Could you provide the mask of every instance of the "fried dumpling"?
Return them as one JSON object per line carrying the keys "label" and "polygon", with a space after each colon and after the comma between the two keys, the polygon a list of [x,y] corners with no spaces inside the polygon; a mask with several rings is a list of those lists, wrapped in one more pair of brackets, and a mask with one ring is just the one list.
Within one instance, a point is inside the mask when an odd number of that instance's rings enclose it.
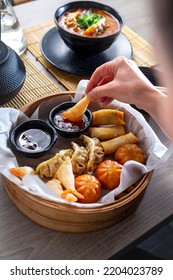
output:
{"label": "fried dumpling", "polygon": [[74,151],[74,152],[71,159],[72,166],[73,172],[75,176],[78,176],[85,172],[87,166],[88,158],[88,153],[86,149],[82,146],[79,146],[77,143],[73,142],[71,144]]}
{"label": "fried dumpling", "polygon": [[96,138],[91,138],[85,135],[81,135],[80,138],[83,142],[85,146],[87,151],[88,151],[88,155],[89,159],[87,165],[87,172],[90,173],[94,172],[94,171],[99,163],[101,163],[104,157],[104,152],[99,140]]}
{"label": "fried dumpling", "polygon": [[[68,195],[66,194],[71,193],[74,195],[78,198],[83,198],[83,195],[80,194],[76,191],[75,186],[75,178],[73,173],[71,160],[69,156],[67,156],[65,160],[61,165],[57,171],[55,175],[55,178],[59,180],[62,184],[63,186],[67,191],[64,192],[64,195]],[[64,198],[63,194],[62,197]]]}
{"label": "fried dumpling", "polygon": [[46,182],[46,185],[54,192],[59,196],[61,197],[61,195],[63,191],[63,189],[61,183],[58,179],[57,179],[54,178],[50,180]]}
{"label": "fried dumpling", "polygon": [[89,105],[90,101],[90,99],[87,95],[72,107],[66,111],[63,112],[62,115],[64,117],[70,121],[73,122],[78,122],[82,120],[82,117],[86,110],[88,105]]}
{"label": "fried dumpling", "polygon": [[41,163],[37,166],[36,171],[36,172],[41,178],[46,177],[50,178],[53,177],[60,166],[66,158],[68,156],[72,157],[73,151],[72,149],[65,149],[67,150],[62,150],[53,157],[52,158]]}
{"label": "fried dumpling", "polygon": [[130,160],[133,160],[138,162],[144,164],[145,160],[145,156],[143,150],[136,144],[125,144],[121,146],[116,150],[114,157],[117,162],[123,165],[126,162]]}
{"label": "fried dumpling", "polygon": [[46,184],[50,189],[58,195],[58,196],[63,198],[70,202],[76,202],[78,200],[76,196],[75,196],[71,193],[67,193],[67,192],[63,190],[61,183],[58,179],[53,178],[53,179],[48,181]]}
{"label": "fried dumpling", "polygon": [[64,187],[64,188],[69,189],[67,188],[72,189],[74,189],[74,176],[72,168],[71,160],[69,156],[68,156],[58,169],[55,174],[54,177],[55,178],[56,178],[61,182]]}
{"label": "fried dumpling", "polygon": [[98,166],[95,173],[96,178],[101,182],[103,187],[110,190],[114,189],[118,187],[120,182],[120,178],[122,170],[122,165],[113,160],[107,159],[98,165]]}
{"label": "fried dumpling", "polygon": [[75,184],[76,190],[84,196],[84,199],[80,200],[79,201],[79,202],[84,203],[95,203],[101,198],[102,188],[100,181],[93,175],[85,174],[84,174],[75,178]]}

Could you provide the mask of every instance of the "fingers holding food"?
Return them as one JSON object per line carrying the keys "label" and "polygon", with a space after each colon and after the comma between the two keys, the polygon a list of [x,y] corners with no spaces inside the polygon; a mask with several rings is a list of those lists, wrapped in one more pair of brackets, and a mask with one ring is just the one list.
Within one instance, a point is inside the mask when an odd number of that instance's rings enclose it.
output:
{"label": "fingers holding food", "polygon": [[63,117],[67,119],[72,122],[78,122],[82,120],[82,117],[86,110],[90,102],[90,99],[87,95],[77,103],[71,108],[66,111],[65,111],[61,113]]}

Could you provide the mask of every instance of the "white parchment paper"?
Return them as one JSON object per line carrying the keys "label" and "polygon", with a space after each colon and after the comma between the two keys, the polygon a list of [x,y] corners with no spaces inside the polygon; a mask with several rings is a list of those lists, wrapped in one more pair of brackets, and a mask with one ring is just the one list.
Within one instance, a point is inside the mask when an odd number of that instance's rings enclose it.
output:
{"label": "white parchment paper", "polygon": [[[140,112],[136,110],[129,105],[117,101],[113,101],[107,108],[116,108],[125,112],[126,130],[128,132],[133,132],[139,139],[140,146],[144,151],[147,158],[146,165],[141,164],[134,161],[130,161],[124,164],[121,175],[120,186],[114,190],[110,191],[103,196],[98,203],[90,204],[71,203],[78,207],[89,207],[100,206],[114,201],[114,197],[136,182],[144,174],[161,166],[169,157],[173,152],[173,144],[167,149],[160,141],[154,132],[148,124]],[[0,108],[0,167],[0,172],[10,180],[26,191],[39,196],[56,201],[60,201],[64,203],[70,203],[59,197],[45,185],[43,181],[37,175],[27,175],[21,180],[10,174],[9,169],[13,167],[28,165],[35,168],[39,163],[55,155],[59,150],[71,147],[71,141],[75,141],[80,143],[78,139],[74,138],[68,139],[59,136],[56,144],[48,154],[38,159],[32,159],[22,156],[18,153],[11,150],[9,138],[11,132],[15,126],[28,119],[28,117],[18,110],[11,108]],[[31,117],[31,119],[35,119],[39,118],[47,121],[50,110],[55,106],[66,101],[72,100],[72,96],[63,94],[48,101],[42,102],[40,105]],[[78,101],[83,97],[88,80],[82,80],[79,84],[73,101]],[[102,108],[100,104],[93,102],[92,101],[88,108],[92,111]]]}

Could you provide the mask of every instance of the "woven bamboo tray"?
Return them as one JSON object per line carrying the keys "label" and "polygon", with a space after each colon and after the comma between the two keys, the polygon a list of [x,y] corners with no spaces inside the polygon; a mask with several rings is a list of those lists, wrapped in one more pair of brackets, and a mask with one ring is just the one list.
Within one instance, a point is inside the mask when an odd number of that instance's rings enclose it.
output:
{"label": "woven bamboo tray", "polygon": [[[142,200],[144,194],[152,176],[152,172],[149,172],[142,177],[138,182],[116,197],[114,202],[112,203],[97,207],[85,208],[53,201],[39,197],[40,196],[33,195],[23,190],[3,176],[6,191],[9,197],[18,209],[29,218],[36,223],[48,228],[59,231],[68,232],[89,232],[99,230],[115,224],[126,218],[136,210]],[[42,101],[50,100],[59,94],[53,94],[53,95],[44,97],[32,102],[24,107],[22,110],[26,115],[30,116]]]}

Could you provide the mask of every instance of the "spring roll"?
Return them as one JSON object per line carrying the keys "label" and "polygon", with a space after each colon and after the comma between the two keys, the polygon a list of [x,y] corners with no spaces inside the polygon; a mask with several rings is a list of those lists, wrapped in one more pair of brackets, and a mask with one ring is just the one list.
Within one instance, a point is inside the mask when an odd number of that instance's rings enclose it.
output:
{"label": "spring roll", "polygon": [[90,127],[88,131],[90,137],[93,138],[95,137],[96,138],[100,140],[106,140],[114,138],[125,134],[125,131],[124,126],[112,126],[110,127]]}
{"label": "spring roll", "polygon": [[125,124],[124,117],[124,112],[113,109],[103,109],[93,112],[93,117],[92,126],[105,125],[109,125],[107,124],[118,126],[124,125]]}
{"label": "spring roll", "polygon": [[65,192],[62,187],[60,181],[57,179],[53,178],[53,179],[47,182],[46,185],[54,192],[60,197],[62,197],[66,199],[67,201],[71,202],[75,202],[77,201],[77,197],[75,196],[71,193],[65,193]]}
{"label": "spring roll", "polygon": [[110,154],[115,152],[118,148],[124,144],[134,144],[138,142],[138,138],[131,132],[129,133],[107,141],[101,142],[101,144],[104,150],[105,154]]}

